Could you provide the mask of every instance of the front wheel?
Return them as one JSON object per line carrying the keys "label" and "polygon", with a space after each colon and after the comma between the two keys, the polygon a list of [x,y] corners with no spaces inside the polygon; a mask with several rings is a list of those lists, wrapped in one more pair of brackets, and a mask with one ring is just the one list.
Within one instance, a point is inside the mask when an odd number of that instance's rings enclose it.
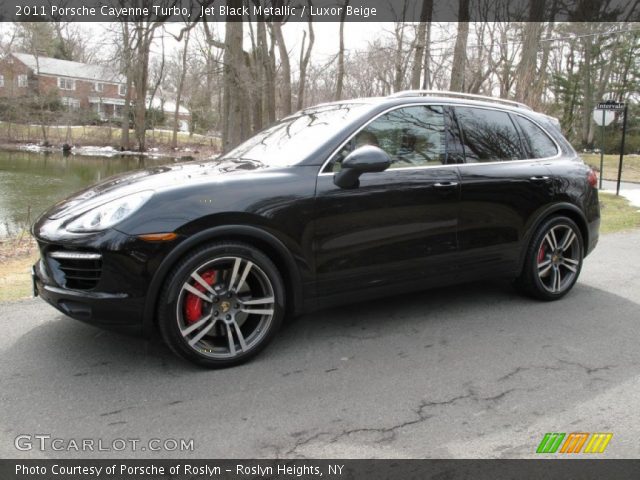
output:
{"label": "front wheel", "polygon": [[221,368],[243,363],[258,353],[271,341],[282,322],[285,310],[285,292],[279,272],[271,260],[260,251],[247,244],[226,242],[208,245],[188,255],[170,275],[159,300],[159,327],[164,340],[175,353],[197,364],[212,368]]}
{"label": "front wheel", "polygon": [[535,233],[526,253],[523,271],[516,281],[516,286],[525,293],[536,298],[544,300],[556,300],[567,294],[575,284],[581,270],[583,259],[583,240],[580,230],[574,221],[567,217],[561,217],[553,218],[543,223]]}

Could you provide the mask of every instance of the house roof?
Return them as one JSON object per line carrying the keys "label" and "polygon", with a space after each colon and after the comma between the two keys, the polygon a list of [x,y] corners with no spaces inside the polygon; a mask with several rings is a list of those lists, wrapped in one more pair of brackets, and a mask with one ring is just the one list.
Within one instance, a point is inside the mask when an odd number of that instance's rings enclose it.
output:
{"label": "house roof", "polygon": [[105,66],[50,58],[51,57],[35,56],[30,54],[18,53],[14,53],[13,56],[33,70],[37,74],[51,75],[114,83],[124,83],[124,79],[122,75]]}
{"label": "house roof", "polygon": [[[162,108],[165,113],[175,114],[175,110],[176,104],[174,100],[165,100],[164,103],[160,97],[154,96],[149,105],[150,108],[158,109]],[[190,113],[188,109],[181,104],[179,107],[179,114],[185,115],[189,115]]]}

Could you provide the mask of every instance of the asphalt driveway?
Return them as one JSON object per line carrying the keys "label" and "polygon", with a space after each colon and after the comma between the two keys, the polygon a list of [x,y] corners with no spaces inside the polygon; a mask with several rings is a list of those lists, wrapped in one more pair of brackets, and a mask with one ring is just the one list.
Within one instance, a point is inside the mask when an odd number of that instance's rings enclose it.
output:
{"label": "asphalt driveway", "polygon": [[[568,297],[556,303],[543,303],[519,297],[507,283],[497,282],[453,287],[315,313],[292,322],[263,354],[247,365],[222,371],[204,371],[176,358],[161,344],[104,332],[64,317],[39,299],[0,305],[2,332],[0,339],[0,456],[4,458],[47,457],[186,457],[201,458],[302,457],[531,457],[545,432],[614,432],[605,457],[640,457],[640,231],[606,235],[586,262],[579,283]],[[45,434],[64,439],[120,439],[181,438],[194,440],[193,452],[92,452],[17,451],[13,440],[20,434]]]}

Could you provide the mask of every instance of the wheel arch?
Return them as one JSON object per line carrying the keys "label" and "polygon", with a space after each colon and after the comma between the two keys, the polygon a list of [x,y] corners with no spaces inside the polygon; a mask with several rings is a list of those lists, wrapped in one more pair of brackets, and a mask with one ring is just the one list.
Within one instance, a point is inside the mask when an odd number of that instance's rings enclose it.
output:
{"label": "wheel arch", "polygon": [[302,282],[300,272],[291,253],[282,241],[270,233],[260,228],[246,225],[226,225],[207,229],[189,237],[178,245],[164,258],[153,277],[148,289],[146,297],[143,318],[143,330],[146,336],[150,335],[154,327],[158,305],[158,296],[168,275],[177,262],[195,248],[212,241],[238,241],[249,244],[259,249],[271,259],[281,273],[287,294],[287,314],[295,314],[301,310],[303,298],[301,286]]}
{"label": "wheel arch", "polygon": [[556,216],[566,216],[575,222],[580,230],[582,236],[583,246],[583,250],[585,256],[588,249],[589,241],[589,233],[587,220],[583,212],[574,204],[563,202],[543,208],[537,215],[532,216],[532,220],[526,228],[526,233],[522,245],[519,262],[519,271],[522,271],[525,260],[525,256],[532,238],[535,233],[542,223]]}

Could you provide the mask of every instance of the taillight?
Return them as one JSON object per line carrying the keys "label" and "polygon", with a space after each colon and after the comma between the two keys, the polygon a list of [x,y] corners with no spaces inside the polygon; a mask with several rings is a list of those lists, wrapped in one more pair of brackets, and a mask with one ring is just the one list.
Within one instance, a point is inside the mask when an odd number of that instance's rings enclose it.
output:
{"label": "taillight", "polygon": [[589,184],[590,185],[595,188],[597,186],[598,180],[596,172],[592,169],[590,169],[587,175],[587,180]]}

